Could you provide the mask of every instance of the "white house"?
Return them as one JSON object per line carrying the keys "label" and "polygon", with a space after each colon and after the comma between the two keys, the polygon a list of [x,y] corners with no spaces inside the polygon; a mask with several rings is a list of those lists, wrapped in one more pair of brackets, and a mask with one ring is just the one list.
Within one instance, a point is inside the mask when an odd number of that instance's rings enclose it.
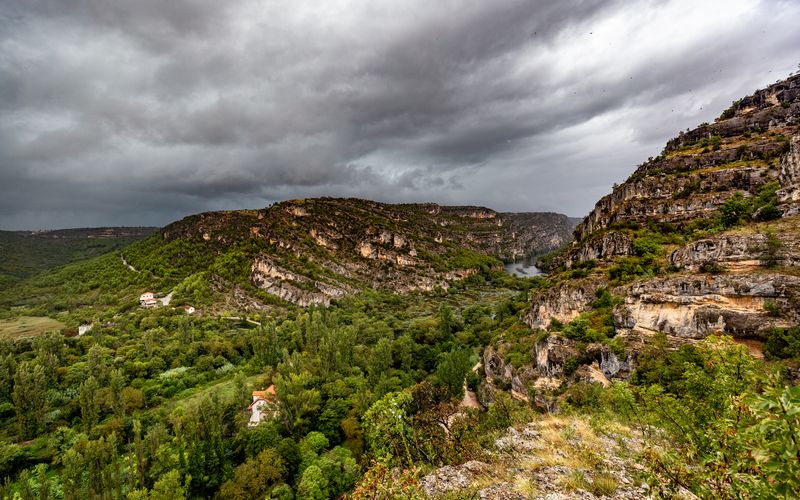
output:
{"label": "white house", "polygon": [[160,303],[154,296],[153,292],[145,292],[140,295],[140,305],[146,308],[159,307]]}
{"label": "white house", "polygon": [[252,413],[248,425],[250,427],[255,427],[272,416],[274,416],[277,411],[276,393],[274,385],[270,385],[265,391],[252,391],[252,402],[248,408]]}
{"label": "white house", "polygon": [[183,306],[182,308],[186,313],[188,315],[194,314],[196,311],[196,310],[193,306],[187,305],[188,306]]}

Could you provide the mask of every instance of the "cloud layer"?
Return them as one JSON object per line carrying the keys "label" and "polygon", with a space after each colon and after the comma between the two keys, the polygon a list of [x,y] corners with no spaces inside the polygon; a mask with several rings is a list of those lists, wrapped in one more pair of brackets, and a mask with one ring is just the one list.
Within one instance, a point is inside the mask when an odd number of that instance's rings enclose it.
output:
{"label": "cloud layer", "polygon": [[102,1],[12,0],[0,6],[0,228],[162,224],[197,211],[263,206],[280,199],[317,196],[355,196],[395,202],[416,201],[485,205],[504,211],[552,210],[578,216],[648,156],[655,155],[677,131],[715,118],[730,101],[787,75],[800,64],[800,3],[787,0],[486,1],[464,0],[381,2],[334,0],[323,2],[183,0]]}

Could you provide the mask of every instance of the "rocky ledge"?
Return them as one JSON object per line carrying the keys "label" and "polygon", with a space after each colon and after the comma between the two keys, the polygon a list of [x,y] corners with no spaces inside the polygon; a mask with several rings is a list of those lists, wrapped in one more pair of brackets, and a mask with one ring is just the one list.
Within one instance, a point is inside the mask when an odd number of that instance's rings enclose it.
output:
{"label": "rocky ledge", "polygon": [[[654,494],[649,485],[638,479],[646,469],[636,458],[644,450],[644,443],[634,436],[630,429],[619,426],[601,433],[594,431],[584,420],[549,416],[518,428],[511,427],[497,439],[482,461],[473,460],[460,465],[442,467],[423,477],[420,482],[428,498],[439,498],[447,494],[485,500],[568,499],[630,499],[651,498]],[[688,499],[692,494],[683,494]]]}

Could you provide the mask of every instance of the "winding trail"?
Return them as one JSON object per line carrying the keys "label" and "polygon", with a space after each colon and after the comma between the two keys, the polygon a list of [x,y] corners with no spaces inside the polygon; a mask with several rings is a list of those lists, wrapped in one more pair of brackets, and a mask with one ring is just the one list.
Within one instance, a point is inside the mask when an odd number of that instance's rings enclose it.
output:
{"label": "winding trail", "polygon": [[122,253],[120,253],[120,258],[124,266],[136,273],[140,272],[133,266],[127,262]]}

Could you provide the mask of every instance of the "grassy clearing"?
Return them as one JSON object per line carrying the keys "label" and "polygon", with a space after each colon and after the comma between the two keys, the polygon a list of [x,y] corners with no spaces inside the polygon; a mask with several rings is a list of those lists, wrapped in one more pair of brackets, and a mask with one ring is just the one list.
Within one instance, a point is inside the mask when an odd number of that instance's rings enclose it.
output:
{"label": "grassy clearing", "polygon": [[54,330],[59,330],[65,327],[64,323],[48,317],[42,317],[23,316],[16,318],[0,320],[0,337],[13,339],[38,336]]}

